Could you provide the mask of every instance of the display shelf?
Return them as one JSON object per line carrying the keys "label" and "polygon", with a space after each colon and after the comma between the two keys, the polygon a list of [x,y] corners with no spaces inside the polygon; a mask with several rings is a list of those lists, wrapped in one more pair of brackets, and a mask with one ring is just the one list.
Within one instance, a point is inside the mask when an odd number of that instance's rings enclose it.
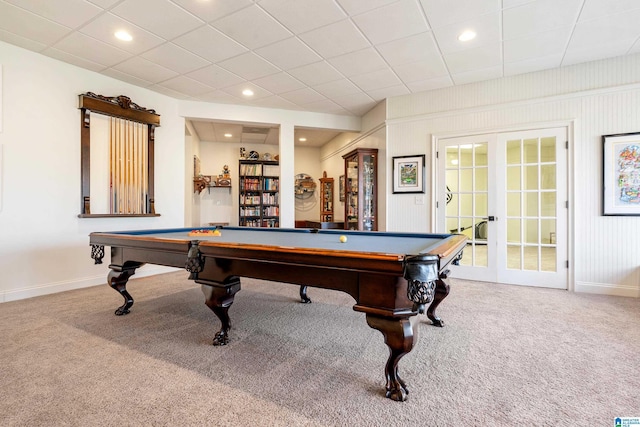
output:
{"label": "display shelf", "polygon": [[377,219],[377,149],[358,148],[343,156],[345,163],[345,215],[344,228],[353,230],[374,231],[378,230]]}

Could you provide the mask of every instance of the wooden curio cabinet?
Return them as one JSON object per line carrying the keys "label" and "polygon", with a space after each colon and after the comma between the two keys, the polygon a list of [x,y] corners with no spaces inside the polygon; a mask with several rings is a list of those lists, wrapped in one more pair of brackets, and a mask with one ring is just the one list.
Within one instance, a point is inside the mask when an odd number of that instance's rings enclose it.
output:
{"label": "wooden curio cabinet", "polygon": [[374,231],[378,230],[377,217],[377,149],[358,148],[343,156],[345,163],[345,203],[344,228],[350,230]]}
{"label": "wooden curio cabinet", "polygon": [[323,174],[323,177],[319,179],[320,183],[320,222],[330,222],[334,221],[334,213],[333,209],[334,195],[334,178],[327,178],[326,170]]}

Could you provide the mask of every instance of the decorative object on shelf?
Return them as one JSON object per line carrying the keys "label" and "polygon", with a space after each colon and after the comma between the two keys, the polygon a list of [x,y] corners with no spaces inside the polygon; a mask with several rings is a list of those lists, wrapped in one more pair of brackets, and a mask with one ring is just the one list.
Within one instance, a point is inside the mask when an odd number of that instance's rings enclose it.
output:
{"label": "decorative object on shelf", "polygon": [[239,151],[240,153],[240,157],[241,159],[245,159],[246,157],[246,149],[244,147],[240,147]]}
{"label": "decorative object on shelf", "polygon": [[258,160],[260,156],[258,152],[256,151],[250,151],[250,152],[247,158],[249,160]]}
{"label": "decorative object on shelf", "polygon": [[262,156],[262,160],[268,161],[272,160],[272,155],[269,153],[264,153]]}
{"label": "decorative object on shelf", "polygon": [[603,174],[603,215],[640,215],[640,133],[625,133],[627,134],[603,135],[603,157],[604,161]]}
{"label": "decorative object on shelf", "polygon": [[407,156],[393,157],[393,193],[424,193],[424,183],[425,179],[424,172],[425,155],[415,155],[413,156]]}
{"label": "decorative object on shelf", "polygon": [[228,165],[224,165],[223,168],[223,172],[222,177],[225,178],[230,178],[230,172],[229,167]]}
{"label": "decorative object on shelf", "polygon": [[332,222],[334,219],[333,203],[334,203],[334,178],[328,178],[325,170],[323,173],[323,177],[319,179],[320,183],[320,222]]}
{"label": "decorative object on shelf", "polygon": [[365,231],[374,231],[378,230],[377,219],[377,149],[358,148],[342,156],[345,162],[345,220],[344,225],[345,229]]}
{"label": "decorative object on shelf", "polygon": [[295,175],[295,181],[294,185],[295,193],[295,197],[301,199],[307,199],[313,196],[316,188],[316,184],[311,176],[307,174],[302,173]]}

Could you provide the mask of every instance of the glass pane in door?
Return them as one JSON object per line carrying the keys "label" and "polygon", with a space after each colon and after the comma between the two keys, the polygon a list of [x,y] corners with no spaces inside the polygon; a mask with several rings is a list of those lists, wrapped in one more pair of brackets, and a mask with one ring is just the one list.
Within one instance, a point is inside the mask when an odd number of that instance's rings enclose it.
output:
{"label": "glass pane in door", "polygon": [[487,149],[488,143],[482,143],[465,144],[446,147],[445,175],[447,194],[446,200],[445,221],[448,232],[465,234],[468,238],[469,243],[463,254],[461,265],[480,267],[488,267],[487,244],[488,230],[486,218],[488,209],[488,170]]}
{"label": "glass pane in door", "polygon": [[533,271],[556,271],[556,242],[555,238],[556,226],[556,138],[552,137],[508,140],[505,147],[507,164],[506,181],[507,246],[507,269]]}

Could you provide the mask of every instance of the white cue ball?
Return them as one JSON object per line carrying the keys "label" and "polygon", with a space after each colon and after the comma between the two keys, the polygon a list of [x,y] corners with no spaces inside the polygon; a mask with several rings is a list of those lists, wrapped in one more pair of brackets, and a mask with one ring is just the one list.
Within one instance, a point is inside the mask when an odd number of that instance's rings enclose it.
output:
{"label": "white cue ball", "polygon": [[343,235],[341,235],[339,239],[341,243],[346,243],[347,241],[347,237]]}

